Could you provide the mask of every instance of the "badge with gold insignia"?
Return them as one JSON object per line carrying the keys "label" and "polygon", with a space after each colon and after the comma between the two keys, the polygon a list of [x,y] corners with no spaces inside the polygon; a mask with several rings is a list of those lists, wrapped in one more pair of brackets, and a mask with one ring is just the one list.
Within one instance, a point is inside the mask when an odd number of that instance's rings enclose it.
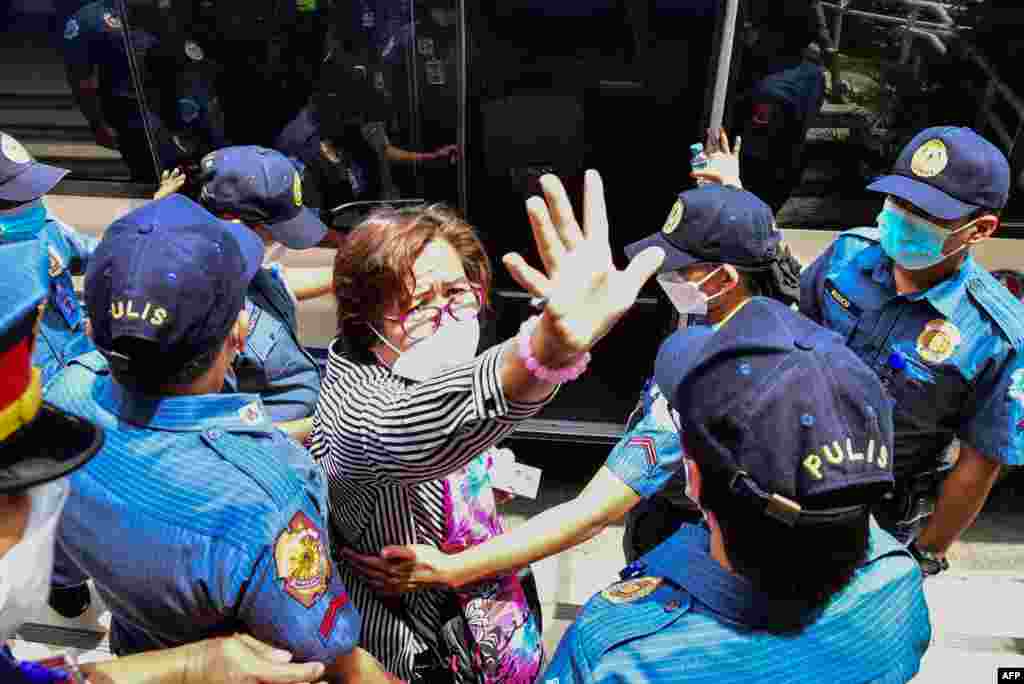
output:
{"label": "badge with gold insignia", "polygon": [[663,578],[646,576],[619,582],[603,590],[600,594],[611,603],[618,604],[633,602],[649,595],[663,582]]}
{"label": "badge with gold insignia", "polygon": [[310,608],[326,593],[332,569],[325,548],[322,534],[305,514],[299,510],[292,518],[287,528],[281,532],[275,543],[274,552],[278,579],[283,582],[283,590],[290,596],[306,608]]}
{"label": "badge with gold insignia", "polygon": [[661,231],[665,234],[670,234],[676,230],[684,214],[684,207],[681,200],[677,199],[673,206],[667,219]]}
{"label": "badge with gold insignia", "polygon": [[303,202],[302,191],[302,182],[299,174],[295,173],[293,176],[293,197],[295,205],[301,207]]}
{"label": "badge with gold insignia", "polygon": [[65,266],[60,256],[51,245],[48,249],[48,257],[49,263],[48,272],[50,277],[53,278],[58,276],[65,271]]}
{"label": "badge with gold insignia", "polygon": [[911,161],[911,169],[914,174],[920,177],[929,178],[939,175],[948,165],[949,160],[947,147],[942,140],[932,139],[923,144],[914,154]]}
{"label": "badge with gold insignia", "polygon": [[927,323],[917,339],[916,350],[919,356],[929,364],[939,364],[950,358],[961,341],[961,334],[957,327],[949,321],[937,319]]}

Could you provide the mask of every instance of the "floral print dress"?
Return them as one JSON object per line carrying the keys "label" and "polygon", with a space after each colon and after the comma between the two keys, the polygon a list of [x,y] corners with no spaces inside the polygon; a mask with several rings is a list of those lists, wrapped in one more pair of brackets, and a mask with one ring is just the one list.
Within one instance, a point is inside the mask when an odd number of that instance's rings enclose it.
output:
{"label": "floral print dress", "polygon": [[[488,684],[531,684],[539,674],[542,658],[542,647],[538,623],[529,608],[523,588],[516,573],[488,578],[455,590],[472,639],[474,663]],[[445,539],[441,549],[447,553],[456,553],[505,532],[502,521],[496,508],[491,480],[491,473],[494,463],[493,447],[444,480],[444,500],[446,520]]]}

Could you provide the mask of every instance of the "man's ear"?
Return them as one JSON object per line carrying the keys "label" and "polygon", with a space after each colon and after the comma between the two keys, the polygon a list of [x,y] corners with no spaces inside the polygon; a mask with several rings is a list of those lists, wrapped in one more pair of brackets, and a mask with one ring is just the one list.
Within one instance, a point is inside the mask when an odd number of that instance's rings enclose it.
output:
{"label": "man's ear", "polygon": [[973,234],[965,241],[969,245],[974,245],[990,238],[998,228],[1000,224],[1000,219],[996,216],[992,214],[986,214],[979,218],[975,225]]}
{"label": "man's ear", "polygon": [[247,310],[243,308],[238,317],[232,330],[231,337],[232,343],[238,353],[243,352],[250,330],[250,318]]}
{"label": "man's ear", "polygon": [[702,482],[699,467],[693,459],[684,458],[684,466],[686,469],[686,494],[690,499],[696,503],[700,501]]}

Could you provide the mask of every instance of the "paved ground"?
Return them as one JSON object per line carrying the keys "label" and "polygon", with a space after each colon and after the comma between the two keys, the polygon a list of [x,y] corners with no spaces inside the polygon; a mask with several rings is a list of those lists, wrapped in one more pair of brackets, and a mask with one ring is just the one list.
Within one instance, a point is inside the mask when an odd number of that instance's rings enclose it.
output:
{"label": "paved ground", "polygon": [[[993,682],[996,667],[1024,666],[1024,620],[1018,611],[1024,602],[1024,505],[1011,486],[1004,486],[994,497],[978,522],[952,552],[953,569],[946,575],[926,581],[927,598],[932,616],[934,639],[916,682]],[[622,528],[615,525],[582,546],[534,565],[545,612],[545,642],[552,650],[580,606],[594,593],[615,580],[623,564],[621,548]],[[16,655],[39,656],[78,647],[83,661],[108,657],[104,633],[109,617],[98,604],[79,620],[67,622],[46,608],[14,643]],[[548,473],[537,501],[518,501],[505,506],[509,526],[519,524],[530,515],[574,496],[586,476],[597,467],[590,451],[563,454],[561,470],[569,472]]]}

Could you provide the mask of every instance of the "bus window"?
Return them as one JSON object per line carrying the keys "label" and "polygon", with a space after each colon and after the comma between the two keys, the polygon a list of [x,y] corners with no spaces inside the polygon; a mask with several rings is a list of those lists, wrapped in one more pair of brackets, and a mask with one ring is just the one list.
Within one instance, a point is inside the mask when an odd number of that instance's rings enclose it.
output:
{"label": "bus window", "polygon": [[128,121],[137,122],[139,115],[123,32],[123,22],[112,1],[68,0],[14,0],[2,3],[4,84],[0,98],[0,130],[13,136],[39,161],[71,170],[60,188],[65,191],[79,180],[124,182],[153,176],[153,165],[145,138],[135,137]]}
{"label": "bus window", "polygon": [[[976,3],[894,2],[815,2],[793,0],[777,7],[747,0],[742,3],[726,125],[735,134],[743,135],[741,171],[745,186],[765,199],[778,213],[780,226],[836,229],[873,224],[880,202],[863,188],[890,168],[901,148],[920,130],[937,124],[972,127],[1008,154],[1016,177],[1022,170],[1016,144],[1024,123],[1024,92],[1010,65],[1006,41],[991,39],[998,35],[1011,39],[1024,23],[1024,10],[991,0]],[[1017,195],[1003,218],[1010,223],[1020,215],[1019,185],[1011,195]]]}
{"label": "bus window", "polygon": [[150,138],[160,171],[182,166],[191,180],[184,191],[195,195],[201,158],[213,150],[232,145],[256,145],[277,149],[290,158],[305,179],[304,202],[332,217],[331,209],[355,202],[425,197],[457,204],[457,113],[455,83],[457,62],[457,26],[453,3],[372,0],[338,4],[324,0],[258,0],[212,2],[189,0],[129,0],[128,17],[133,42],[147,45],[136,69],[150,122]]}

